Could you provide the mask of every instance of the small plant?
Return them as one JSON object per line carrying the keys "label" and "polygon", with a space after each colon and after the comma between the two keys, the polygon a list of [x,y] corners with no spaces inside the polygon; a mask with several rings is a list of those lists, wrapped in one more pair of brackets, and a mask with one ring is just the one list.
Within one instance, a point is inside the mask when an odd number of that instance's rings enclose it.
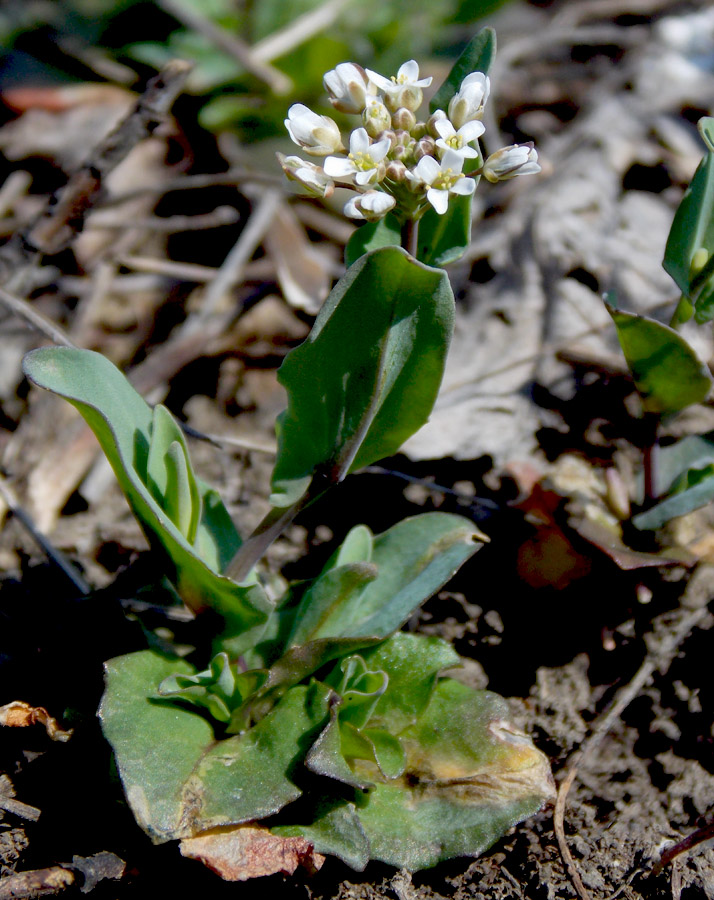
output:
{"label": "small plant", "polygon": [[183,601],[198,614],[210,607],[222,623],[203,668],[155,648],[109,660],[100,714],[132,811],[154,842],[180,839],[183,853],[203,859],[226,878],[241,879],[304,865],[315,869],[331,853],[360,871],[371,858],[416,871],[453,856],[476,856],[553,795],[548,761],[511,722],[505,700],[443,674],[459,665],[459,655],[443,640],[398,629],[475,552],[483,537],[471,521],[458,516],[432,512],[402,521],[379,536],[360,524],[352,529],[319,574],[275,596],[263,585],[256,564],[298,513],[354,471],[396,451],[428,419],[439,388],[453,326],[454,300],[446,273],[422,260],[441,263],[457,257],[469,240],[470,201],[479,173],[492,180],[538,169],[533,148],[506,148],[483,162],[478,144],[489,86],[486,72],[496,46],[490,29],[475,37],[435,98],[428,123],[415,118],[428,79],[419,80],[416,62],[404,63],[393,82],[348,63],[324,76],[333,104],[363,117],[345,145],[335,123],[298,104],[287,115],[291,137],[309,154],[327,157],[321,167],[292,156],[282,160],[286,173],[316,194],[326,195],[337,182],[354,190],[345,212],[367,221],[346,248],[352,263],[332,291],[305,342],[287,356],[278,376],[288,393],[288,408],[278,421],[278,453],[272,479],[271,512],[243,543],[217,493],[195,477],[181,430],[164,407],[151,409],[107,359],[90,351],[56,348],[36,350],[24,360],[28,378],[75,404],[97,436],[135,513]]}
{"label": "small plant", "polygon": [[714,439],[711,434],[686,437],[669,447],[659,448],[657,436],[661,419],[705,400],[712,388],[712,377],[707,367],[700,362],[694,350],[677,329],[692,318],[701,325],[714,319],[714,119],[706,117],[699,121],[699,131],[708,149],[676,213],[666,246],[663,266],[675,281],[682,295],[669,326],[648,318],[621,311],[608,303],[608,309],[616,325],[619,341],[641,398],[650,437],[644,450],[644,509],[631,520],[638,529],[655,529],[677,516],[690,512],[714,500]]}

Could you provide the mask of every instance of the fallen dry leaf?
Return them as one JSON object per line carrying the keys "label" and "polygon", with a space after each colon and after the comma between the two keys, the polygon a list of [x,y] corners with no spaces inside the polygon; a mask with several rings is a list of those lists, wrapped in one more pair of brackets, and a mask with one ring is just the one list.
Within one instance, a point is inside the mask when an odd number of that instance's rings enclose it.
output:
{"label": "fallen dry leaf", "polygon": [[14,701],[10,703],[0,707],[0,724],[9,727],[28,727],[39,723],[44,726],[50,739],[65,742],[72,736],[72,730],[63,730],[58,724],[55,718],[51,717],[45,708],[39,707],[33,707],[29,704],[22,701]]}
{"label": "fallen dry leaf", "polygon": [[240,825],[215,829],[181,841],[180,850],[183,856],[199,860],[227,881],[244,881],[252,878],[279,873],[292,875],[299,865],[314,873],[322,867],[325,857],[315,852],[312,844],[304,838],[298,837],[283,838],[272,834],[266,829],[247,825]]}

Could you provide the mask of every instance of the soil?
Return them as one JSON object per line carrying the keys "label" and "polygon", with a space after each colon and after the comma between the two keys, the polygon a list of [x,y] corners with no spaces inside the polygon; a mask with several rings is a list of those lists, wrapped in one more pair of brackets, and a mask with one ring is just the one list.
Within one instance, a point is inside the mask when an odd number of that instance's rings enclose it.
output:
{"label": "soil", "polygon": [[[465,661],[462,677],[510,698],[515,719],[550,758],[557,784],[572,776],[561,819],[550,807],[517,827],[478,860],[459,859],[413,875],[373,863],[361,874],[330,858],[316,875],[277,876],[236,887],[179,854],[175,845],[153,846],[133,820],[95,715],[103,687],[102,662],[145,646],[147,629],[194,647],[206,638],[199,624],[173,616],[170,594],[123,499],[90,450],[81,473],[64,475],[83,448],[76,424],[52,398],[36,396],[20,378],[19,356],[43,339],[9,315],[3,323],[0,377],[3,481],[19,499],[0,536],[0,704],[19,700],[46,710],[73,733],[68,741],[51,741],[42,725],[0,729],[0,769],[12,786],[0,784],[0,898],[85,890],[95,898],[261,895],[318,900],[510,900],[714,898],[714,802],[714,694],[706,660],[714,651],[711,510],[696,513],[654,538],[623,531],[633,551],[665,554],[664,564],[634,562],[592,540],[585,526],[589,481],[613,464],[625,480],[640,464],[632,388],[606,335],[583,354],[557,355],[577,329],[548,331],[559,308],[539,307],[542,295],[531,290],[519,298],[538,320],[540,361],[549,365],[504,388],[503,404],[518,421],[510,444],[498,443],[494,418],[479,433],[462,406],[446,412],[467,437],[440,455],[421,445],[352,478],[303,514],[270,553],[269,566],[291,579],[315,574],[351,525],[363,521],[377,533],[414,513],[438,509],[472,516],[491,540],[407,626],[450,639]],[[129,368],[152,360],[160,374],[146,389],[163,385],[163,401],[199,432],[242,437],[263,450],[188,439],[198,473],[218,488],[244,532],[266,511],[273,415],[283,406],[274,373],[285,351],[305,336],[311,316],[276,299],[282,289],[274,268],[239,290],[245,316],[182,363],[181,346],[169,341],[194,301],[188,282],[140,282],[132,300],[107,290],[95,323],[82,314],[89,289],[100,290],[97,258],[113,277],[129,274],[110,256],[74,247],[42,263],[53,267],[54,287],[36,291],[36,306],[86,346],[97,346]],[[497,121],[508,142],[535,138],[553,173],[569,139],[578,147],[613,89],[640,77],[669,16],[682,24],[708,11],[706,3],[507,3],[496,22],[505,63]],[[485,313],[500,327],[515,315],[499,283],[504,245],[512,256],[509,278],[531,265],[598,298],[604,276],[587,243],[570,242],[561,257],[539,246],[537,213],[558,188],[550,181],[535,188],[499,186],[483,214],[485,236],[453,273],[463,334]],[[670,216],[697,162],[692,123],[711,101],[694,82],[663,111],[645,94],[632,107],[638,150],[601,145],[602,163],[619,177],[617,204],[656,200]],[[221,228],[189,250],[186,237],[130,246],[121,252],[221,265],[233,235]],[[668,224],[622,279],[633,303],[672,302],[673,289],[657,275],[645,287],[637,278],[657,261]],[[197,214],[227,202],[248,216],[247,196],[234,187],[212,189],[188,206],[179,190],[164,196],[162,214]],[[31,149],[3,162],[5,174],[24,168],[50,193],[62,173]],[[74,885],[18,886],[17,874],[70,864]],[[665,438],[710,429],[711,408],[669,424]],[[653,117],[672,115],[674,140],[666,147],[652,139]],[[66,554],[92,589],[84,595],[58,565],[57,551]],[[189,174],[218,170],[225,148],[211,147]],[[23,524],[23,509],[50,540],[49,559]],[[195,126],[176,109],[184,139],[195,140]],[[691,835],[695,839],[670,861],[662,853]],[[84,294],[69,295],[70,279],[84,279]]]}

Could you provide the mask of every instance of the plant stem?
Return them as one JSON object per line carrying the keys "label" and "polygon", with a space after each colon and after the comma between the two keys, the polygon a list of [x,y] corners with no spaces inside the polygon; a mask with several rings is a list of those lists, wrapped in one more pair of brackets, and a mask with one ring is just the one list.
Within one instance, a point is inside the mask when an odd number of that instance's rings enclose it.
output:
{"label": "plant stem", "polygon": [[658,440],[658,435],[659,417],[655,415],[649,415],[648,430],[648,434],[643,449],[644,493],[644,505],[647,507],[653,504],[657,500],[656,479],[656,471]]}
{"label": "plant stem", "polygon": [[412,219],[407,219],[402,226],[401,235],[401,243],[403,248],[412,256],[416,259],[418,250],[418,241],[419,221]]}
{"label": "plant stem", "polygon": [[326,486],[321,479],[314,478],[306,492],[291,506],[283,508],[277,507],[272,508],[234,555],[223,574],[237,583],[242,583],[257,563],[265,554],[270,546],[291,523],[300,512],[324,492]]}
{"label": "plant stem", "polygon": [[670,327],[676,329],[682,324],[690,320],[694,311],[691,303],[686,297],[682,295],[674,312],[670,322]]}

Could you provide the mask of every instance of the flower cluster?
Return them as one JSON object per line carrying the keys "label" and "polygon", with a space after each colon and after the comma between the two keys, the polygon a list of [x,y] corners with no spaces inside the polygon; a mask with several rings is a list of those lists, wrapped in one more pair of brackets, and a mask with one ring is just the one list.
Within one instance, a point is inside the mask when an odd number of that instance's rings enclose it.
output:
{"label": "flower cluster", "polygon": [[318,115],[302,104],[292,105],[285,123],[291,138],[309,156],[324,157],[322,166],[295,156],[278,155],[285,174],[316,196],[329,197],[337,184],[357,192],[344,207],[346,216],[375,222],[391,211],[402,221],[418,221],[429,207],[444,215],[451,195],[470,196],[477,185],[474,176],[481,175],[492,182],[541,171],[533,144],[504,147],[483,160],[477,141],[485,131],[481,120],[490,91],[489,77],[478,71],[467,76],[445,110],[438,109],[424,122],[416,117],[423,100],[423,88],[430,86],[432,78],[419,78],[419,65],[412,59],[402,65],[391,79],[352,63],[343,63],[324,75],[324,85],[336,110],[361,116],[361,125],[351,132],[346,147],[338,126],[330,117]]}

